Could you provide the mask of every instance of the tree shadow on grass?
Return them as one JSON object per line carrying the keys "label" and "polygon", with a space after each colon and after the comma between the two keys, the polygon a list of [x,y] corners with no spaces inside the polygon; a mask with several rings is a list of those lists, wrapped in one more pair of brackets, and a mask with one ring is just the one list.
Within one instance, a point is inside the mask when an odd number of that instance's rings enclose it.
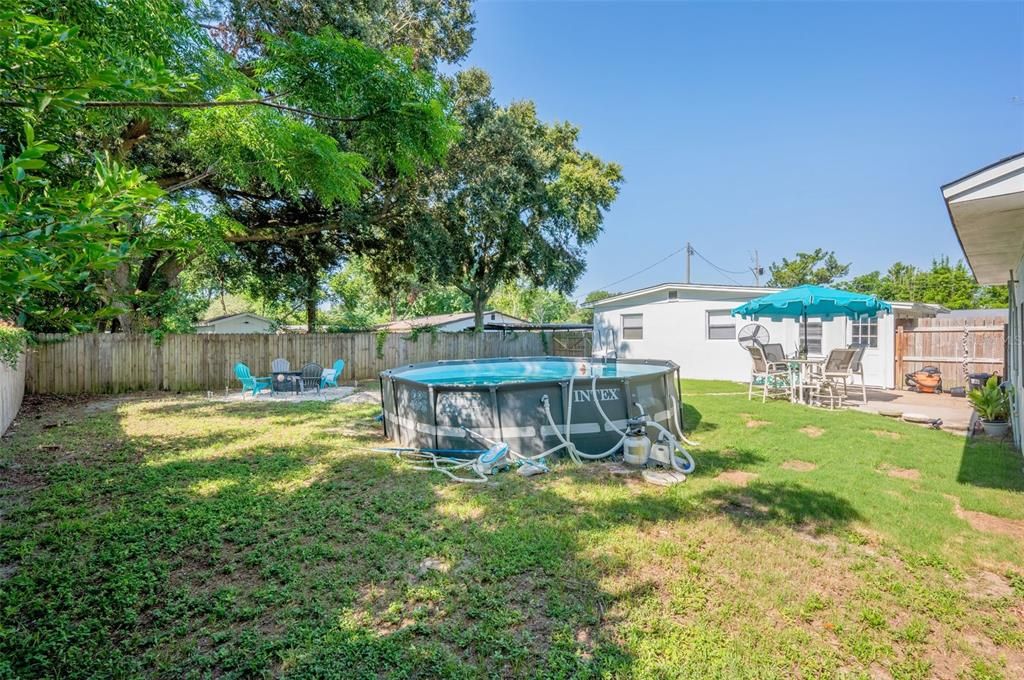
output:
{"label": "tree shadow on grass", "polygon": [[[76,478],[34,490],[28,505],[9,517],[0,563],[13,565],[18,577],[9,581],[0,626],[33,630],[31,635],[0,638],[0,658],[16,659],[14,671],[28,675],[300,675],[444,677],[472,675],[566,677],[634,675],[638,662],[603,617],[612,596],[601,589],[602,565],[591,554],[590,532],[721,515],[745,529],[761,526],[837,531],[857,515],[843,499],[796,485],[755,483],[744,489],[716,487],[697,493],[623,489],[624,482],[590,468],[564,469],[531,481],[506,473],[492,486],[458,486],[436,473],[413,471],[387,456],[345,450],[347,440],[290,442],[286,430],[279,445],[256,444],[252,449],[190,460],[187,433],[173,443],[183,455],[157,466],[119,458],[81,470]],[[762,462],[755,452],[702,452],[701,467],[707,472]],[[142,450],[154,442],[116,431],[113,435]],[[225,439],[232,441],[250,413],[242,409]],[[216,449],[216,431],[202,443]]]}
{"label": "tree shadow on grass", "polygon": [[962,452],[957,481],[964,484],[996,489],[1024,491],[1024,472],[1021,468],[1024,464],[1020,452],[1014,450],[1010,444],[980,437],[966,439]]}

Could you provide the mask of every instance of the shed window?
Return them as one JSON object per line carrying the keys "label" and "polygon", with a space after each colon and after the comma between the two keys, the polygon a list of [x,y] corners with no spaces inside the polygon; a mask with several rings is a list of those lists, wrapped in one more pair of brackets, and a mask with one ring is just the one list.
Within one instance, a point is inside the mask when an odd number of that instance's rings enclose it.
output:
{"label": "shed window", "polygon": [[673,300],[678,298],[678,291],[668,291],[668,299]]}
{"label": "shed window", "polygon": [[632,340],[643,339],[643,314],[625,314],[621,316],[622,339],[627,340]]}
{"label": "shed window", "polygon": [[[823,325],[821,321],[807,321],[807,355],[821,355],[822,351],[822,345]],[[801,328],[800,342],[803,343],[803,329]]]}
{"label": "shed window", "polygon": [[709,310],[707,313],[707,338],[710,340],[733,340],[736,336],[735,320],[732,316],[729,310]]}
{"label": "shed window", "polygon": [[878,346],[878,318],[869,318],[861,320],[854,320],[851,325],[851,344],[864,346],[874,348]]}

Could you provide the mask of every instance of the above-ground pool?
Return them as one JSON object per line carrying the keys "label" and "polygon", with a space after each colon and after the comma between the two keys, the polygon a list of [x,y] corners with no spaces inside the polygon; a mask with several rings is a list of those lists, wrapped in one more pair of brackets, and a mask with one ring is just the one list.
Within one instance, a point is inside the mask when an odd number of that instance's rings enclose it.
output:
{"label": "above-ground pool", "polygon": [[[672,432],[682,427],[681,402],[678,391],[678,366],[671,361],[631,360],[609,361],[555,357],[532,357],[430,362],[389,369],[380,373],[382,402],[386,435],[405,447],[444,449],[486,449],[480,440],[466,434],[466,429],[489,439],[507,442],[513,449],[527,455],[539,454],[560,442],[543,409],[543,396],[547,396],[554,425],[564,434],[567,406],[572,399],[571,440],[583,452],[603,452],[621,440],[619,432],[630,418],[645,414]],[[596,398],[604,414],[594,404]]]}

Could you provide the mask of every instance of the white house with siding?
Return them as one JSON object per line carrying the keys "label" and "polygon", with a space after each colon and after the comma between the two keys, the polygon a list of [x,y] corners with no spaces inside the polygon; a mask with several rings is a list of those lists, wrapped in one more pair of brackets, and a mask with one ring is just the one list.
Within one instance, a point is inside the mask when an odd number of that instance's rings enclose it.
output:
{"label": "white house with siding", "polygon": [[275,322],[270,319],[251,313],[246,312],[209,318],[202,321],[196,327],[196,332],[202,334],[212,333],[216,334],[261,333],[274,333],[278,330]]}
{"label": "white house with siding", "polygon": [[[617,295],[592,303],[594,311],[594,355],[614,353],[620,358],[669,359],[679,364],[682,377],[744,381],[750,377],[751,361],[749,355],[737,342],[737,332],[751,321],[731,316],[731,309],[752,299],[780,290],[775,288],[679,283],[666,283]],[[874,319],[856,320],[841,318],[826,321],[810,318],[808,325],[808,347],[810,356],[826,356],[831,349],[845,347],[852,342],[867,345],[862,361],[867,385],[891,388],[895,386],[895,331],[898,320],[935,316],[946,311],[942,306],[917,303],[893,302],[893,314],[884,314]],[[758,319],[770,334],[770,342],[780,343],[788,354],[794,354],[803,340],[799,320]]]}
{"label": "white house with siding", "polygon": [[1024,174],[1024,152],[976,171],[942,187],[942,193],[952,223],[969,266],[979,284],[996,285],[1007,284],[1009,288],[1009,304],[1006,377],[1014,388],[1013,430],[1015,442],[1020,446],[1024,423],[1024,386],[1021,323],[1024,318]]}

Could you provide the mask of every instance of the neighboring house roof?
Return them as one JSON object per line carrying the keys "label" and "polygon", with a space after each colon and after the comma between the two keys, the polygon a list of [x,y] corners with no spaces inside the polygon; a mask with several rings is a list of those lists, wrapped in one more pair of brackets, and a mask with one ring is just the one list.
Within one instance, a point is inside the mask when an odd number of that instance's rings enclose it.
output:
{"label": "neighboring house roof", "polygon": [[942,305],[935,303],[912,302],[906,301],[889,301],[894,313],[901,312],[901,316],[926,317],[930,317],[951,312],[950,310]]}
{"label": "neighboring house roof", "polygon": [[972,309],[951,310],[949,313],[950,318],[974,319],[989,318],[995,318],[1008,319],[1009,315],[1009,308],[976,308]]}
{"label": "neighboring house roof", "polygon": [[[474,318],[474,312],[456,313],[425,316],[393,321],[375,326],[376,330],[399,331],[408,331],[417,328],[441,327]],[[483,313],[485,317],[492,314],[499,314],[508,319],[512,319],[524,323],[529,323],[524,320],[495,310],[488,310]]]}
{"label": "neighboring house roof", "polygon": [[237,317],[250,317],[272,324],[276,323],[272,320],[253,313],[245,312],[218,316],[205,319],[199,322],[199,325],[210,325],[217,322]]}
{"label": "neighboring house roof", "polygon": [[950,219],[967,261],[979,284],[1003,284],[1010,278],[1010,272],[1015,269],[1024,251],[1024,152],[997,162],[945,185],[941,189]]}

